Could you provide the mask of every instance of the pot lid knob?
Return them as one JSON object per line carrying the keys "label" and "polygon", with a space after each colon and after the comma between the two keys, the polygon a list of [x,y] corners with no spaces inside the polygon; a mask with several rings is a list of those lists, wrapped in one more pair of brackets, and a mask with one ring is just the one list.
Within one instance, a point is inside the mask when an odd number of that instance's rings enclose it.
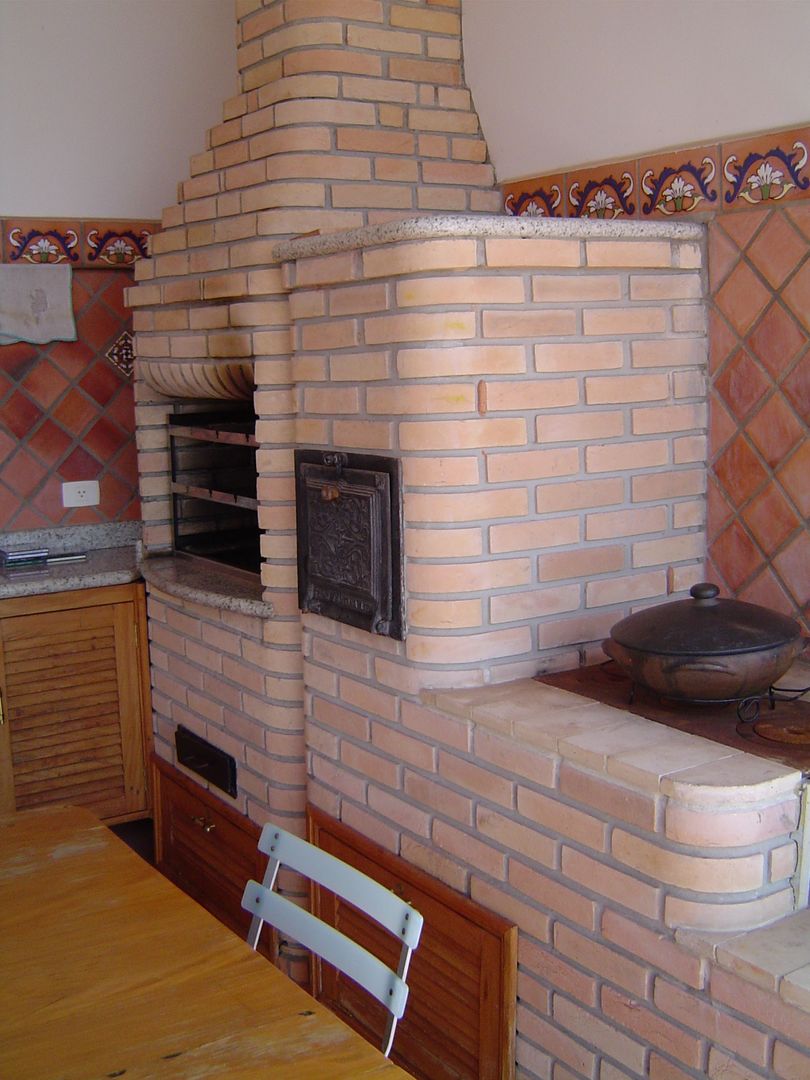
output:
{"label": "pot lid knob", "polygon": [[704,606],[715,602],[719,592],[719,588],[716,584],[709,582],[701,582],[692,586],[690,590],[690,594],[696,601]]}

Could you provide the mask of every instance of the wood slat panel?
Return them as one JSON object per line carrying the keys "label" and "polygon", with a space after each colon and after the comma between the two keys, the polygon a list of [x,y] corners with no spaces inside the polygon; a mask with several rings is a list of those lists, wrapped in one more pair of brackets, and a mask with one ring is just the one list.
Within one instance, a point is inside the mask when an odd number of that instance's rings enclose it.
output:
{"label": "wood slat panel", "polygon": [[[409,976],[410,995],[405,1016],[398,1029],[391,1057],[421,1080],[511,1080],[514,1076],[514,1052],[517,928],[311,806],[308,810],[309,836],[315,843],[407,898],[424,915],[425,923],[419,947],[413,956]],[[315,994],[372,1041],[380,1039],[385,1011],[331,967],[316,960],[314,984]],[[326,891],[315,887],[313,894],[313,912],[349,933],[385,961],[391,963],[391,946],[374,923]]]}

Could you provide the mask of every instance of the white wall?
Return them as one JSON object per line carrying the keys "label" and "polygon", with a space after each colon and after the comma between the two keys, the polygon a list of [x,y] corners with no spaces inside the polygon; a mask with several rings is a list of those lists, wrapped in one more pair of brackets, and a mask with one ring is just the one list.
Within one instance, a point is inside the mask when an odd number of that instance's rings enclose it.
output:
{"label": "white wall", "polygon": [[163,208],[176,202],[176,183],[187,176],[189,157],[204,150],[206,130],[222,120],[222,103],[237,92],[234,0],[0,0],[0,217],[48,216],[159,219]]}
{"label": "white wall", "polygon": [[670,147],[681,147],[810,122],[810,0],[462,0],[465,70],[499,182],[601,161],[615,161]]}

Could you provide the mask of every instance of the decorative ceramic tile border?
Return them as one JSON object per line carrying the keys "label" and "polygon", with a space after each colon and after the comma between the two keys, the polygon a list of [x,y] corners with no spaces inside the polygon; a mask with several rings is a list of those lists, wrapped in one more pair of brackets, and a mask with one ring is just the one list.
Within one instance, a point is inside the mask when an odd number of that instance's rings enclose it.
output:
{"label": "decorative ceramic tile border", "polygon": [[126,268],[139,259],[149,257],[149,237],[160,228],[160,221],[135,222],[99,219],[81,220],[67,220],[47,218],[0,218],[0,263],[66,263],[76,268]]}
{"label": "decorative ceramic tile border", "polygon": [[756,134],[726,143],[665,151],[630,161],[605,164],[502,184],[505,212],[516,216],[585,217],[609,219],[620,217],[651,218],[743,210],[766,203],[810,198],[810,126],[773,133]]}

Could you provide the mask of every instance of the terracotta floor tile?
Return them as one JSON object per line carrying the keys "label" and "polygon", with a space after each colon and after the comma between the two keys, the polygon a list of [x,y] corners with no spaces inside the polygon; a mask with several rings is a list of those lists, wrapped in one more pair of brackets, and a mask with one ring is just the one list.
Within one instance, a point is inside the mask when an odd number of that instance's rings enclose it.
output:
{"label": "terracotta floor tile", "polygon": [[776,391],[749,422],[746,427],[746,431],[767,463],[774,468],[788,456],[804,436],[803,428],[792,409],[780,392]]}
{"label": "terracotta floor tile", "polygon": [[739,339],[720,312],[712,306],[709,312],[709,370],[713,373],[717,371],[728,358],[739,346]]}
{"label": "terracotta floor tile", "polygon": [[119,516],[130,503],[133,497],[133,491],[131,487],[121,482],[114,476],[108,473],[104,475],[100,486],[101,494],[100,510],[109,520],[117,520]]}
{"label": "terracotta floor tile", "polygon": [[61,481],[72,481],[92,479],[96,479],[102,470],[102,464],[80,447],[76,447],[59,467],[58,472]]}
{"label": "terracotta floor tile", "polygon": [[790,456],[776,472],[777,479],[802,514],[810,519],[810,441],[805,439],[801,446]]}
{"label": "terracotta floor tile", "polygon": [[799,269],[795,275],[782,290],[781,296],[790,309],[805,329],[810,330],[810,260]]}
{"label": "terracotta floor tile", "polygon": [[747,257],[775,290],[779,288],[807,254],[807,242],[786,219],[783,213],[775,213],[770,218],[748,248]]}
{"label": "terracotta floor tile", "polygon": [[61,479],[55,474],[51,474],[44,485],[33,498],[31,506],[53,524],[63,524],[68,512],[62,505]]}
{"label": "terracotta floor tile", "polygon": [[806,609],[810,595],[810,531],[804,530],[781,552],[773,559],[774,568],[799,609]]}
{"label": "terracotta floor tile", "polygon": [[778,301],[771,304],[749,336],[747,342],[749,347],[768,370],[776,381],[790,368],[798,352],[807,345],[808,335],[792,315]]}
{"label": "terracotta floor tile", "polygon": [[102,417],[86,434],[83,439],[83,446],[101,462],[108,462],[127,440],[128,436],[115,425]]}
{"label": "terracotta floor tile", "polygon": [[743,421],[769,390],[771,385],[770,381],[746,351],[741,349],[724,368],[713,384],[728,405],[730,413],[739,421]]}
{"label": "terracotta floor tile", "polygon": [[94,350],[99,351],[110,344],[120,333],[122,328],[120,319],[101,303],[95,302],[84,310],[76,320],[78,336],[80,340]]}
{"label": "terracotta floor tile", "polygon": [[46,411],[50,408],[70,384],[63,373],[48,360],[41,359],[39,363],[28,373],[22,382],[22,386],[31,398]]}
{"label": "terracotta floor tile", "polygon": [[4,464],[2,470],[2,479],[8,486],[24,500],[29,499],[34,491],[38,488],[47,472],[46,468],[23,446]]}
{"label": "terracotta floor tile", "polygon": [[794,226],[810,241],[810,205],[807,202],[789,205],[784,208],[784,213]]}
{"label": "terracotta floor tile", "polygon": [[755,539],[766,555],[770,556],[800,527],[800,520],[784,497],[778,485],[772,482],[759,494],[755,497],[742,513],[742,517]]}
{"label": "terracotta floor tile", "polygon": [[67,395],[56,407],[53,411],[52,416],[73,438],[79,438],[99,414],[99,409],[94,403],[78,390],[73,389]]}
{"label": "terracotta floor tile", "polygon": [[715,304],[728,319],[733,328],[741,335],[747,334],[766,307],[771,297],[771,293],[747,265],[740,263],[731,273],[715,297]]}
{"label": "terracotta floor tile", "polygon": [[0,527],[3,531],[8,530],[12,523],[15,516],[19,511],[22,504],[18,496],[7,487],[2,481],[2,477],[0,475]]}
{"label": "terracotta floor tile", "polygon": [[736,519],[724,531],[711,546],[711,556],[732,592],[736,594],[739,588],[761,570],[765,562],[764,556],[742,528]]}
{"label": "terracotta floor tile", "polygon": [[15,531],[24,530],[31,530],[45,528],[59,523],[59,518],[54,519],[41,512],[34,506],[28,505],[29,506],[21,505],[19,509],[13,518],[13,528]]}
{"label": "terracotta floor tile", "polygon": [[125,377],[109,363],[103,360],[96,360],[84,376],[80,379],[79,384],[84,391],[102,406],[106,406],[118,391]]}
{"label": "terracotta floor tile", "polygon": [[104,415],[109,419],[116,423],[123,429],[131,433],[134,440],[135,423],[133,386],[131,382],[126,381],[119,385],[119,390],[115,397],[105,408]]}
{"label": "terracotta floor tile", "polygon": [[44,411],[25,395],[16,391],[0,408],[0,421],[18,440],[23,440],[34,427],[42,418]]}
{"label": "terracotta floor tile", "polygon": [[[720,226],[741,251],[745,249],[766,221],[770,213],[770,210],[749,210],[746,214],[722,215],[716,219]],[[723,208],[727,207],[724,201]]]}
{"label": "terracotta floor tile", "polygon": [[730,521],[734,514],[734,509],[719,486],[715,478],[710,475],[707,487],[707,533],[710,541],[716,537]]}
{"label": "terracotta floor tile", "polygon": [[712,387],[710,395],[709,420],[709,438],[710,460],[714,461],[722,450],[736,435],[739,429],[721,397],[715,393]]}
{"label": "terracotta floor tile", "polygon": [[72,438],[48,417],[28,439],[28,447],[43,463],[51,468],[55,468],[58,463],[72,444]]}
{"label": "terracotta floor tile", "polygon": [[778,579],[769,567],[765,567],[739,594],[738,598],[746,602],[760,605],[781,613],[789,617],[795,617],[796,607]]}
{"label": "terracotta floor tile", "polygon": [[82,375],[93,361],[95,353],[84,342],[76,341],[74,342],[54,343],[48,350],[49,357],[63,372],[71,380],[76,379]]}
{"label": "terracotta floor tile", "polygon": [[806,424],[810,425],[810,352],[807,352],[800,360],[789,374],[782,381],[782,390],[797,414]]}
{"label": "terracotta floor tile", "polygon": [[0,425],[0,461],[4,460],[10,456],[17,447],[18,441],[6,428]]}
{"label": "terracotta floor tile", "polygon": [[20,381],[36,364],[40,355],[40,350],[28,343],[21,342],[0,346],[0,367],[13,381]]}
{"label": "terracotta floor tile", "polygon": [[767,481],[768,474],[756,455],[743,436],[738,436],[721,455],[715,465],[714,471],[722,488],[735,507],[739,508],[743,504]]}
{"label": "terracotta floor tile", "polygon": [[137,451],[134,441],[130,439],[111,463],[110,467],[119,477],[126,484],[135,491],[138,486]]}
{"label": "terracotta floor tile", "polygon": [[715,294],[739,260],[740,256],[739,248],[732,240],[725,231],[720,228],[715,219],[708,224],[708,264],[710,293]]}

